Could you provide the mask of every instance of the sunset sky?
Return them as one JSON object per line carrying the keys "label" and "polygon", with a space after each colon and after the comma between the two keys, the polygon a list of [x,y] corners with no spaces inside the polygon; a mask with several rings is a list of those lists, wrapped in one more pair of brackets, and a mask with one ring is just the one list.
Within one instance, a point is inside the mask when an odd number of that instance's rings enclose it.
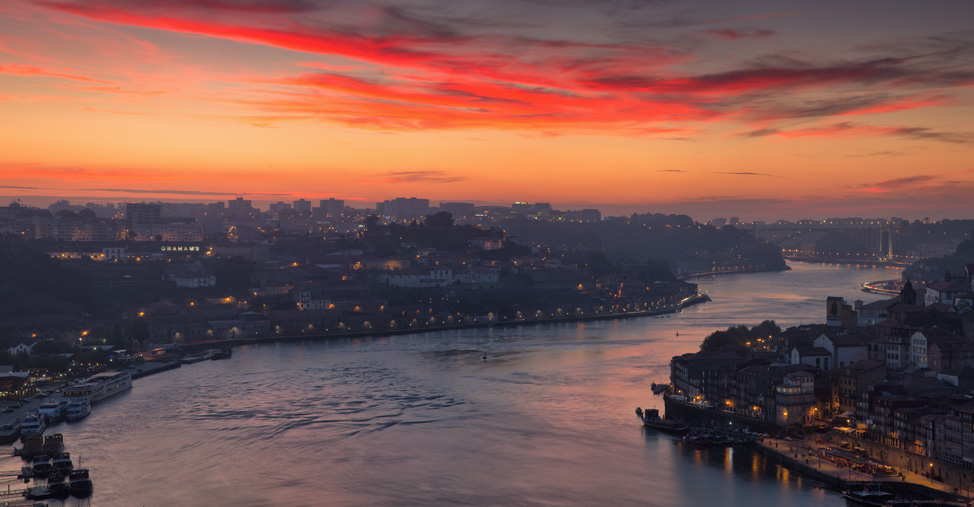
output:
{"label": "sunset sky", "polygon": [[609,214],[635,211],[682,212],[701,220],[730,215],[762,219],[836,216],[974,218],[974,1],[816,1],[512,0],[335,1],[325,0],[2,0],[0,10],[0,196],[32,203],[63,196],[74,201],[185,200],[209,202],[241,196],[258,202],[336,197],[360,208],[397,196],[503,204],[544,201],[564,210],[598,206]]}

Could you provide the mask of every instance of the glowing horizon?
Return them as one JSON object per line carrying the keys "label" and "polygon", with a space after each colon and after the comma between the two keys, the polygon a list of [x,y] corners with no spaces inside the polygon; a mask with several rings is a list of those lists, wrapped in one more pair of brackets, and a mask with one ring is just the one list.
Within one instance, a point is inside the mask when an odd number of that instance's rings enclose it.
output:
{"label": "glowing horizon", "polygon": [[0,193],[27,199],[53,195],[128,200],[225,200],[237,195],[258,201],[341,198],[361,208],[397,196],[483,203],[550,202],[578,208],[612,206],[637,210],[687,213],[699,220],[728,215],[763,218],[846,216],[969,217],[974,180],[974,50],[974,3],[879,1],[833,6],[768,1],[735,8],[722,2],[540,2],[509,0],[480,4],[438,1],[337,3],[306,0],[55,0],[13,0],[0,5],[0,110],[4,118]]}

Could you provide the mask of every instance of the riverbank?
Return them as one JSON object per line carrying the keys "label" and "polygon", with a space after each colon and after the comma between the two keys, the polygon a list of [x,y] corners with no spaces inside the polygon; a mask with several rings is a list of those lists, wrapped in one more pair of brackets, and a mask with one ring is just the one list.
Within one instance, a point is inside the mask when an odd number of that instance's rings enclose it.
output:
{"label": "riverbank", "polygon": [[841,459],[834,461],[827,458],[835,447],[820,438],[809,437],[804,439],[787,439],[769,438],[754,442],[753,447],[754,451],[780,464],[786,468],[828,485],[839,491],[859,489],[868,484],[876,486],[882,490],[915,499],[920,498],[930,500],[957,501],[966,501],[970,499],[959,494],[957,489],[905,469],[894,468],[891,474],[872,474],[844,466]]}
{"label": "riverbank", "polygon": [[[520,505],[538,501],[566,506],[651,504],[660,506],[707,505],[749,507],[756,503],[805,507],[846,504],[835,490],[746,449],[698,448],[645,429],[632,412],[636,405],[646,406],[650,381],[660,382],[670,369],[662,364],[674,355],[696,351],[703,336],[737,322],[756,324],[765,318],[788,323],[821,314],[824,298],[844,286],[856,291],[862,282],[887,277],[876,271],[793,263],[791,271],[711,278],[698,286],[715,301],[679,313],[626,320],[432,332],[425,334],[238,347],[230,360],[199,363],[133,381],[133,388],[111,402],[99,404],[83,423],[59,426],[99,481],[92,505],[162,505],[173,504],[270,505],[285,499],[292,505],[319,505],[326,490],[328,503],[349,505],[404,504]],[[309,457],[323,456],[329,473],[322,475],[317,460],[309,467]],[[268,458],[285,474],[265,473]],[[793,304],[781,304],[782,285]],[[219,486],[247,483],[245,490]],[[570,412],[569,418],[545,417]]]}
{"label": "riverbank", "polygon": [[283,342],[328,340],[338,338],[356,338],[377,336],[400,335],[441,331],[497,327],[508,327],[537,324],[623,319],[642,317],[651,317],[662,318],[688,307],[712,301],[708,294],[695,294],[676,303],[658,308],[626,312],[619,312],[582,315],[568,315],[560,317],[547,317],[535,319],[524,319],[505,321],[473,322],[368,331],[314,333],[295,335],[272,335],[233,339],[186,342],[179,345],[180,350],[191,351],[249,344]]}
{"label": "riverbank", "polygon": [[862,290],[865,292],[890,296],[898,296],[902,287],[899,286],[899,279],[894,280],[883,280],[868,282],[862,284]]}
{"label": "riverbank", "polygon": [[809,257],[784,256],[784,259],[794,262],[801,262],[821,264],[835,264],[880,267],[900,267],[905,268],[909,267],[913,264],[906,262],[884,261],[871,261],[859,259],[840,259],[825,257],[807,256]]}
{"label": "riverbank", "polygon": [[739,274],[775,272],[788,271],[792,269],[787,265],[782,268],[762,268],[744,267],[744,266],[714,271],[692,273],[683,275],[676,277],[682,280],[687,280],[693,278],[700,278],[718,275]]}
{"label": "riverbank", "polygon": [[[781,438],[772,437],[760,439],[752,443],[752,449],[786,468],[827,485],[838,491],[857,488],[867,483],[884,482],[895,486],[895,491],[917,498],[935,498],[957,500],[956,488],[916,473],[906,467],[897,466],[891,474],[875,475],[844,466],[843,460],[833,461],[827,458],[843,439],[838,435],[814,433],[803,435],[798,426],[786,429],[792,436]],[[747,430],[775,435],[779,434],[785,429],[773,423],[745,417],[711,408],[702,407],[682,402],[670,396],[663,396],[666,417],[693,425],[737,431]],[[877,457],[881,454],[875,451],[868,459],[878,463],[882,463]]]}

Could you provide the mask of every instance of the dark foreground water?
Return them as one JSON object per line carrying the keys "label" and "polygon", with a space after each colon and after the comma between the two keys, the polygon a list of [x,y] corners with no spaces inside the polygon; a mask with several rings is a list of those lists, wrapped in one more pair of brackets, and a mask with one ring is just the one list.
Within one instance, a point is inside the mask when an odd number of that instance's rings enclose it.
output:
{"label": "dark foreground water", "polygon": [[[131,391],[99,403],[87,419],[48,430],[64,432],[67,449],[90,470],[96,488],[90,506],[226,505],[230,506],[397,505],[496,505],[813,506],[843,504],[839,495],[742,449],[693,450],[674,438],[644,430],[633,413],[635,407],[663,406],[649,391],[650,382],[666,380],[671,356],[696,350],[701,339],[715,329],[773,318],[783,326],[824,320],[825,296],[834,295],[869,301],[879,298],[857,290],[861,281],[896,277],[895,270],[796,264],[787,272],[724,276],[696,281],[715,300],[669,317],[440,332],[411,335],[239,347],[230,360],[198,363],[136,381]],[[19,458],[0,458],[2,470],[20,467]],[[89,504],[72,498],[65,504]]]}

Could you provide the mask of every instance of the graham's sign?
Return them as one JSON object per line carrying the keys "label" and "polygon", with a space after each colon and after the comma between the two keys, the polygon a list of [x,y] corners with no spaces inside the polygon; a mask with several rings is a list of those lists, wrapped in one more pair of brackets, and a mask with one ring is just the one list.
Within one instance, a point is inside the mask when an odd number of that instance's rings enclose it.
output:
{"label": "graham's sign", "polygon": [[162,252],[196,252],[200,251],[200,246],[162,246],[161,249]]}

